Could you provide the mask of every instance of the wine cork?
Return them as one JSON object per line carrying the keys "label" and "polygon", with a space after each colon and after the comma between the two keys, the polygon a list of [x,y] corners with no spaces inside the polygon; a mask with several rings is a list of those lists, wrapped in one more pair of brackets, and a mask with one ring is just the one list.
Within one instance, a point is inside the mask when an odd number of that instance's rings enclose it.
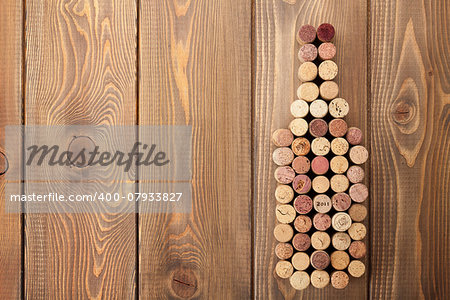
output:
{"label": "wine cork", "polygon": [[320,250],[324,250],[329,247],[330,243],[331,243],[331,239],[327,232],[320,231],[315,231],[311,236],[311,244],[314,249]]}
{"label": "wine cork", "polygon": [[293,236],[294,232],[292,226],[287,224],[277,224],[274,229],[274,235],[275,239],[279,242],[287,242],[291,240]]}
{"label": "wine cork", "polygon": [[324,156],[328,154],[330,150],[330,143],[327,138],[322,137],[318,137],[313,140],[311,144],[311,149],[314,154],[320,156]]}
{"label": "wine cork", "polygon": [[272,140],[275,146],[280,147],[289,147],[292,143],[294,138],[293,135],[290,130],[286,129],[276,129],[272,135]]}
{"label": "wine cork", "polygon": [[322,99],[329,100],[336,98],[338,94],[339,90],[337,83],[333,81],[324,81],[320,86],[320,93]]}
{"label": "wine cork", "polygon": [[297,290],[303,290],[307,288],[309,286],[310,282],[310,279],[309,274],[303,271],[296,271],[290,278],[290,283],[293,288]]}
{"label": "wine cork", "polygon": [[335,62],[334,62],[331,60],[325,60],[319,65],[318,70],[319,77],[323,79],[324,80],[333,80],[337,75],[338,71],[338,67]]}
{"label": "wine cork", "polygon": [[331,24],[327,23],[322,23],[317,29],[317,33],[316,31],[317,37],[318,39],[323,42],[330,42],[333,38],[335,34],[335,30],[333,26]]}
{"label": "wine cork", "polygon": [[363,181],[365,174],[364,170],[359,166],[355,165],[352,165],[347,171],[347,177],[351,183],[359,183]]}
{"label": "wine cork", "polygon": [[309,267],[310,261],[309,255],[303,252],[298,252],[294,254],[292,258],[292,264],[296,270],[305,270]]}
{"label": "wine cork", "polygon": [[306,234],[302,233],[298,233],[293,237],[292,242],[292,244],[295,249],[299,251],[306,251],[310,246],[310,237]]}
{"label": "wine cork", "polygon": [[286,224],[291,223],[294,221],[296,214],[296,212],[293,206],[292,205],[284,204],[282,205],[277,205],[276,210],[276,216],[277,220],[281,223],[285,223]]}
{"label": "wine cork", "polygon": [[331,255],[330,260],[331,258],[331,264],[335,270],[344,270],[348,266],[350,262],[350,258],[348,254],[344,251],[334,251]]}
{"label": "wine cork", "polygon": [[299,194],[305,194],[309,192],[311,188],[311,181],[309,177],[305,175],[301,174],[296,176],[295,177],[292,184],[293,186],[294,191],[295,191]]}
{"label": "wine cork", "polygon": [[362,131],[358,128],[354,127],[350,127],[347,132],[346,138],[350,145],[358,145],[362,142],[362,138],[363,136]]}
{"label": "wine cork", "polygon": [[353,240],[361,240],[365,237],[367,232],[365,227],[364,224],[360,223],[353,223],[349,229],[348,228],[348,233]]}
{"label": "wine cork", "polygon": [[323,194],[318,194],[320,195],[316,195],[313,200],[313,206],[316,211],[320,213],[325,213],[329,212],[332,206],[332,202],[330,198],[327,195]]}
{"label": "wine cork", "polygon": [[313,117],[318,118],[322,118],[326,116],[328,112],[328,104],[324,101],[320,99],[318,99],[311,102],[309,109],[310,112]]}
{"label": "wine cork", "polygon": [[331,199],[332,200],[332,204],[335,210],[338,211],[344,211],[348,210],[351,205],[351,199],[349,195],[345,193],[338,193],[334,195],[333,195]]}
{"label": "wine cork", "polygon": [[328,130],[328,126],[327,122],[322,119],[313,119],[309,124],[309,131],[312,136],[317,137],[322,137],[326,134]]}
{"label": "wine cork", "polygon": [[293,255],[293,248],[291,244],[289,243],[278,243],[276,247],[275,248],[275,253],[278,258],[283,260],[288,259]]}
{"label": "wine cork", "polygon": [[325,42],[327,43],[323,43],[317,48],[318,56],[323,60],[330,60],[334,58],[336,54],[336,48],[334,44],[333,43]]}
{"label": "wine cork", "polygon": [[350,244],[349,248],[349,252],[352,257],[358,259],[363,258],[366,254],[366,246],[364,242],[360,241],[354,241]]}
{"label": "wine cork", "polygon": [[326,174],[329,168],[329,164],[328,159],[322,156],[317,156],[312,160],[311,164],[311,168],[314,173],[318,175],[321,175]]}
{"label": "wine cork", "polygon": [[303,174],[307,173],[310,169],[310,163],[309,159],[305,156],[297,156],[292,163],[292,167],[296,173],[301,174]]}
{"label": "wine cork", "polygon": [[315,83],[311,82],[306,82],[301,84],[297,90],[297,95],[299,99],[302,99],[308,102],[310,102],[318,98],[319,93],[319,89],[317,85]]}
{"label": "wine cork", "polygon": [[303,156],[308,154],[310,150],[310,143],[307,138],[299,137],[294,140],[291,147],[294,154],[299,156]]}
{"label": "wine cork", "polygon": [[335,249],[338,250],[344,251],[344,250],[348,249],[351,243],[351,239],[349,235],[347,233],[343,232],[336,232],[332,237],[332,244]]}
{"label": "wine cork", "polygon": [[309,213],[312,209],[312,200],[309,196],[305,195],[300,195],[296,197],[294,201],[294,207],[296,211],[300,214],[305,214]]}
{"label": "wine cork", "polygon": [[330,186],[330,182],[327,177],[323,176],[318,176],[314,178],[312,182],[312,187],[315,192],[320,193],[324,193],[328,190]]}
{"label": "wine cork", "polygon": [[330,277],[328,273],[326,271],[320,270],[314,270],[311,274],[311,279],[310,277],[311,285],[314,286],[316,288],[324,288],[328,285],[330,281]]}
{"label": "wine cork", "polygon": [[365,267],[364,263],[358,260],[355,260],[351,261],[348,267],[348,271],[350,275],[356,278],[358,278],[364,275],[365,271]]}
{"label": "wine cork", "polygon": [[349,182],[346,176],[341,174],[337,174],[332,177],[330,181],[330,185],[332,190],[337,193],[344,192],[348,189],[349,185]]}
{"label": "wine cork", "polygon": [[289,166],[282,166],[284,167],[279,167],[275,170],[274,174],[276,179],[278,183],[284,184],[288,184],[292,182],[295,176],[295,171]]}
{"label": "wine cork", "polygon": [[315,40],[316,36],[316,29],[312,25],[306,24],[301,27],[297,33],[296,38],[299,43],[299,44],[303,45],[304,44],[311,43]]}
{"label": "wine cork", "polygon": [[[337,174],[341,174],[346,172],[348,168],[348,160],[343,156],[336,156],[332,158],[330,162],[330,167],[333,172]],[[348,178],[346,178],[346,181],[348,182]],[[348,187],[348,183],[347,183],[347,187]]]}
{"label": "wine cork", "polygon": [[329,107],[329,112],[332,117],[337,118],[343,118],[348,114],[349,110],[349,106],[346,100],[342,98],[335,98],[330,102]]}
{"label": "wine cork", "polygon": [[347,131],[348,128],[347,123],[345,120],[341,119],[333,119],[329,124],[329,130],[330,134],[334,137],[341,137],[345,135]]}
{"label": "wine cork", "polygon": [[354,146],[350,149],[349,156],[352,162],[359,165],[360,164],[362,164],[366,162],[368,158],[368,152],[366,148],[360,145],[356,145],[358,146]]}
{"label": "wine cork", "polygon": [[348,230],[350,227],[352,223],[352,221],[350,217],[347,213],[343,212],[339,212],[335,214],[332,219],[332,225],[335,230],[338,231],[342,232]]}
{"label": "wine cork", "polygon": [[349,148],[349,145],[347,141],[343,138],[334,138],[331,142],[331,151],[336,155],[342,155],[346,154]]}
{"label": "wine cork", "polygon": [[308,115],[309,110],[309,106],[307,102],[303,100],[296,100],[291,104],[290,108],[291,114],[296,118],[303,118]]}
{"label": "wine cork", "polygon": [[312,221],[308,216],[302,215],[298,215],[294,222],[294,227],[297,231],[301,233],[305,233],[309,231],[311,229],[312,225]]}
{"label": "wine cork", "polygon": [[325,251],[321,250],[315,250],[311,255],[311,266],[318,270],[322,270],[326,268],[327,268],[330,263],[330,256]]}
{"label": "wine cork", "polygon": [[282,147],[274,150],[273,155],[273,161],[279,166],[283,166],[291,164],[294,158],[294,154],[292,150],[290,148],[286,147]]}
{"label": "wine cork", "polygon": [[294,135],[297,136],[303,136],[308,130],[308,124],[305,119],[299,118],[295,118],[297,119],[292,120],[289,125],[289,128]]}
{"label": "wine cork", "polygon": [[324,231],[331,227],[331,219],[329,215],[321,213],[317,213],[314,217],[313,220],[313,224],[314,226],[317,230]]}
{"label": "wine cork", "polygon": [[298,78],[299,78],[301,82],[305,82],[312,81],[316,78],[318,73],[318,69],[316,65],[312,62],[305,62],[300,65],[300,66],[298,70]]}
{"label": "wine cork", "polygon": [[360,203],[364,202],[368,197],[368,189],[365,185],[361,183],[357,183],[357,184],[352,185],[349,190],[349,194],[353,201]]}
{"label": "wine cork", "polygon": [[339,289],[343,289],[347,286],[349,282],[349,278],[347,274],[345,272],[341,271],[336,271],[331,274],[331,284],[334,288]]}
{"label": "wine cork", "polygon": [[288,185],[278,185],[275,191],[275,197],[278,202],[282,204],[286,204],[292,201],[294,196],[294,192],[292,188]]}
{"label": "wine cork", "polygon": [[366,218],[367,214],[367,209],[364,205],[360,204],[354,204],[350,207],[349,212],[348,212],[353,221],[357,222],[361,222]]}
{"label": "wine cork", "polygon": [[290,277],[293,273],[294,269],[292,265],[289,261],[284,260],[280,260],[276,265],[275,269],[276,273],[280,278],[284,278],[285,279]]}
{"label": "wine cork", "polygon": [[[298,58],[302,63],[306,62],[310,62],[314,61],[317,57],[318,53],[318,50],[316,46],[312,44],[306,44],[302,46],[301,46],[298,53]],[[330,51],[331,49],[327,50]],[[322,52],[324,51],[323,49]]]}

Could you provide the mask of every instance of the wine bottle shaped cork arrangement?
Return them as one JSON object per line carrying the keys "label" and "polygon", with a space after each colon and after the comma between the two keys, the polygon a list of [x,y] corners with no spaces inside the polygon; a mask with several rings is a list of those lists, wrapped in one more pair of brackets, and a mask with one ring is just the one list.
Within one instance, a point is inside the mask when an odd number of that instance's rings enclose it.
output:
{"label": "wine bottle shaped cork arrangement", "polygon": [[366,254],[365,238],[368,231],[363,223],[368,211],[364,203],[368,197],[368,188],[362,183],[365,173],[362,166],[368,159],[368,152],[362,144],[362,131],[356,127],[349,127],[344,119],[350,110],[347,101],[339,96],[339,88],[334,80],[338,74],[338,66],[333,60],[336,54],[336,48],[332,41],[336,31],[331,24],[325,23],[316,28],[309,25],[302,26],[297,33],[296,38],[300,45],[298,56],[300,63],[297,76],[300,81],[297,91],[297,96],[290,106],[290,111],[293,117],[288,128],[275,130],[272,136],[273,143],[277,147],[273,152],[273,160],[277,167],[274,174],[278,185],[275,191],[277,224],[274,229],[274,236],[278,243],[275,248],[275,254],[279,260],[274,269],[279,277],[290,281],[293,288],[301,290],[311,285],[316,288],[323,288],[329,285],[337,289],[344,289],[350,282],[352,277],[361,277],[365,272],[364,258]]}

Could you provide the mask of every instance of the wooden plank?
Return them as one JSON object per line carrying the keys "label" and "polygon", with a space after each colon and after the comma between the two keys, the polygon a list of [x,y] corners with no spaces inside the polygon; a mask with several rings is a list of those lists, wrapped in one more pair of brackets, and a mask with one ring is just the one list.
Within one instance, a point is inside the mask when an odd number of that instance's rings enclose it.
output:
{"label": "wooden plank", "polygon": [[[5,126],[10,125],[21,125],[22,100],[22,1],[8,0],[2,3],[2,9],[0,9],[0,133],[0,151],[5,154]],[[16,213],[5,213],[5,175],[0,175],[0,263],[2,270],[0,273],[0,299],[19,299],[21,296],[21,271],[22,269],[21,258],[22,251],[21,246],[21,215]],[[5,162],[4,155],[0,155],[0,172],[4,172]],[[20,146],[16,151],[21,151]]]}
{"label": "wooden plank", "polygon": [[[303,299],[361,299],[366,298],[368,286],[368,275],[358,279],[352,278],[348,287],[341,291],[329,286],[322,290],[309,287],[301,292],[296,292],[290,285],[288,280],[279,279],[274,272],[275,265],[278,260],[274,254],[276,242],[273,236],[273,229],[276,223],[274,190],[276,185],[273,175],[275,167],[271,160],[271,153],[275,148],[271,142],[271,135],[274,130],[287,127],[291,119],[290,112],[290,104],[295,98],[296,90],[298,86],[297,71],[299,64],[297,57],[298,45],[295,39],[295,32],[304,24],[319,25],[324,22],[333,23],[337,32],[334,42],[337,48],[337,56],[335,60],[340,70],[337,79],[340,89],[340,96],[348,100],[350,107],[350,113],[346,118],[349,124],[360,128],[367,134],[367,91],[366,72],[367,48],[366,44],[367,12],[366,1],[256,1],[255,17],[256,21],[256,34],[255,117],[255,196],[255,298],[277,298],[294,299],[300,295]],[[364,144],[368,145],[369,141],[366,137]]]}
{"label": "wooden plank", "polygon": [[449,134],[450,105],[449,64],[449,17],[448,2],[444,1],[371,1],[371,89],[372,151],[371,176],[372,203],[372,273],[370,294],[373,298],[404,299],[446,299],[450,293],[450,245],[448,237],[449,224],[450,182],[449,169],[450,165],[449,154],[450,143]]}
{"label": "wooden plank", "polygon": [[[251,140],[249,135],[251,128],[251,1],[164,1],[142,0],[140,10],[140,92],[139,115],[140,125],[158,125],[162,124],[193,125],[192,149],[192,213],[165,213],[141,214],[139,224],[140,254],[140,296],[144,299],[169,298],[176,297],[187,298],[192,295],[207,299],[213,298],[250,299],[251,288]],[[148,192],[149,185],[139,183],[141,192]]]}
{"label": "wooden plank", "polygon": [[[26,125],[57,125],[80,124],[131,125],[136,124],[136,52],[137,10],[135,1],[105,0],[74,2],[30,0],[26,4],[26,41],[27,45],[26,66]],[[25,254],[25,297],[31,299],[59,298],[133,299],[135,292],[136,244],[135,218],[133,214],[88,213],[66,214],[27,214],[25,221],[26,247]],[[43,176],[52,170],[42,169]]]}

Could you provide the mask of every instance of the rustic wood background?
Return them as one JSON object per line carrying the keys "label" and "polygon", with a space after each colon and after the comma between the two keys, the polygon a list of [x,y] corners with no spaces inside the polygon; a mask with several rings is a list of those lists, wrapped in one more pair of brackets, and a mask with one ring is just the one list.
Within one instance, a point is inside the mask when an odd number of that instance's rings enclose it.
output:
{"label": "rustic wood background", "polygon": [[[189,214],[114,215],[110,214],[42,215],[4,214],[4,201],[0,201],[0,299],[68,299],[72,298],[117,299],[203,298],[208,299],[450,299],[450,134],[450,4],[448,0],[247,0],[93,0],[77,1],[3,0],[0,10],[0,151],[4,145],[3,130],[7,124],[191,124],[193,128],[193,211]],[[351,109],[347,121],[365,132],[364,144],[371,150],[370,163],[365,166],[371,195],[369,202],[368,272],[361,279],[353,279],[345,290],[309,288],[298,293],[272,273],[275,263],[273,229],[275,222],[275,208],[271,134],[277,128],[286,127],[290,119],[289,108],[298,83],[295,32],[303,23],[318,25],[323,22],[335,24],[340,94],[349,101]],[[3,196],[4,179],[0,176],[0,191]]]}

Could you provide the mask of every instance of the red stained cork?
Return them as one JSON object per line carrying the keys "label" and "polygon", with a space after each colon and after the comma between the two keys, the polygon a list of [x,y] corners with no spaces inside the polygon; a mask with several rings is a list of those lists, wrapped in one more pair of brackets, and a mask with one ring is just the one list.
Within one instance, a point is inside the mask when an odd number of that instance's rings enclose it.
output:
{"label": "red stained cork", "polygon": [[319,46],[318,51],[318,53],[319,57],[323,60],[330,60],[334,58],[336,54],[336,48],[334,44],[330,43],[323,43]]}
{"label": "red stained cork", "polygon": [[309,125],[309,130],[312,136],[317,137],[324,137],[328,130],[328,124],[322,119],[315,119],[311,121]]}
{"label": "red stained cork", "polygon": [[300,214],[305,214],[309,213],[312,210],[313,204],[312,200],[309,196],[305,195],[300,195],[296,197],[294,201],[294,207],[296,211]]}
{"label": "red stained cork", "polygon": [[299,232],[304,233],[308,232],[311,228],[312,227],[312,223],[311,219],[307,216],[303,215],[300,215],[295,219],[294,224],[295,229]]}
{"label": "red stained cork", "polygon": [[293,189],[299,194],[305,194],[309,192],[311,188],[311,181],[309,177],[305,175],[297,175],[293,180],[292,186],[293,184]]}
{"label": "red stained cork", "polygon": [[311,255],[311,264],[314,268],[318,270],[322,270],[328,267],[330,263],[330,257],[327,252],[320,250],[316,250],[318,251],[314,251]]}
{"label": "red stained cork", "polygon": [[327,230],[331,225],[331,218],[329,215],[321,213],[318,213],[314,216],[313,221],[314,227],[318,230],[323,231]]}
{"label": "red stained cork", "polygon": [[297,34],[297,41],[301,44],[311,43],[315,40],[316,36],[316,28],[311,25],[303,25],[299,30]]}
{"label": "red stained cork", "polygon": [[299,156],[295,158],[292,163],[292,167],[296,173],[300,174],[304,174],[308,172],[310,169],[310,160],[305,156]]}
{"label": "red stained cork", "polygon": [[313,172],[318,175],[322,175],[326,173],[328,171],[329,167],[329,163],[328,159],[322,156],[317,156],[312,160],[311,167]]}
{"label": "red stained cork", "polygon": [[351,204],[351,199],[349,195],[345,193],[338,193],[334,195],[333,195],[331,199],[332,199],[332,203],[334,208],[338,211],[345,211],[350,208]]}
{"label": "red stained cork", "polygon": [[368,197],[368,189],[365,185],[361,183],[357,183],[357,184],[352,185],[349,190],[349,194],[352,200],[356,202],[361,203],[365,201]]}
{"label": "red stained cork", "polygon": [[351,256],[357,259],[359,259],[365,256],[366,254],[366,246],[364,242],[360,241],[353,241],[350,246],[348,250]]}
{"label": "red stained cork", "polygon": [[352,165],[347,171],[347,177],[351,183],[359,183],[363,181],[365,174],[364,170],[359,166],[355,165]]}
{"label": "red stained cork", "polygon": [[299,137],[294,140],[291,147],[294,154],[299,156],[303,156],[308,154],[310,150],[310,143],[307,138]]}
{"label": "red stained cork", "polygon": [[299,251],[305,251],[310,247],[311,243],[309,235],[302,233],[298,233],[293,237],[292,242],[292,244],[295,249]]}
{"label": "red stained cork", "polygon": [[275,178],[277,181],[278,182],[282,184],[288,184],[292,182],[295,176],[295,171],[289,166],[285,166],[281,167],[278,167],[275,171]]}
{"label": "red stained cork", "polygon": [[331,24],[327,23],[324,23],[320,25],[317,30],[317,36],[320,41],[325,42],[330,42],[333,38],[335,34],[335,30],[333,26]]}
{"label": "red stained cork", "polygon": [[350,127],[347,132],[346,138],[350,145],[357,145],[361,143],[363,135],[362,136],[362,131],[358,128],[354,127]]}
{"label": "red stained cork", "polygon": [[318,51],[315,45],[311,44],[304,44],[300,49],[298,53],[298,57],[301,63],[314,61],[317,57],[318,53]]}
{"label": "red stained cork", "polygon": [[346,121],[342,119],[333,119],[329,124],[329,130],[330,134],[334,137],[340,137],[344,136],[347,132],[348,127]]}

